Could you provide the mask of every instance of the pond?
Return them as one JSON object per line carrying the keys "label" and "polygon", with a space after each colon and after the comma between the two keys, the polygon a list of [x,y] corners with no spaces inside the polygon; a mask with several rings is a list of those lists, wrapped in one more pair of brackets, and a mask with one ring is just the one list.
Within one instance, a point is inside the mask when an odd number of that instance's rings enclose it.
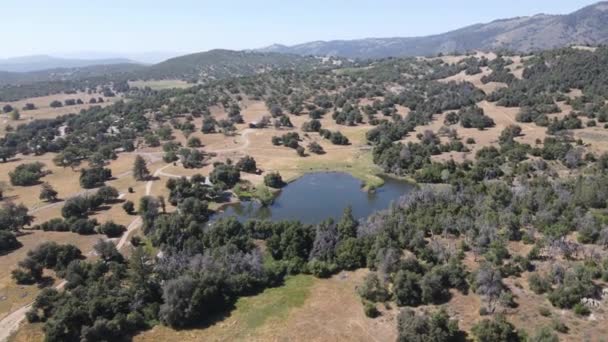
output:
{"label": "pond", "polygon": [[318,223],[328,218],[339,219],[347,206],[352,205],[353,214],[357,219],[366,217],[376,211],[388,208],[391,202],[410,192],[414,188],[413,184],[391,178],[384,178],[385,184],[373,192],[366,192],[362,190],[362,182],[346,173],[328,172],[306,174],[283,188],[272,205],[264,207],[257,201],[246,201],[226,207],[224,211],[214,215],[212,220],[224,217],[236,216],[241,222],[250,219],[267,219],[275,221],[288,220],[298,220],[304,223],[311,224]]}

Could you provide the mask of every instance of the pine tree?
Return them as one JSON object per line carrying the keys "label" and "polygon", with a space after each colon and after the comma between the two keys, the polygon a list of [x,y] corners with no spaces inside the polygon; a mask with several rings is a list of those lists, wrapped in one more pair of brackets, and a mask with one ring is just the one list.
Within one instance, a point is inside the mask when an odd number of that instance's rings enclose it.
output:
{"label": "pine tree", "polygon": [[145,161],[142,157],[138,155],[135,160],[134,164],[133,173],[134,178],[138,181],[142,181],[146,180],[150,177],[150,173],[148,169]]}
{"label": "pine tree", "polygon": [[357,233],[357,229],[358,223],[354,218],[352,212],[352,207],[348,205],[344,210],[342,217],[338,223],[337,227],[341,241],[347,238],[352,238],[356,237]]}

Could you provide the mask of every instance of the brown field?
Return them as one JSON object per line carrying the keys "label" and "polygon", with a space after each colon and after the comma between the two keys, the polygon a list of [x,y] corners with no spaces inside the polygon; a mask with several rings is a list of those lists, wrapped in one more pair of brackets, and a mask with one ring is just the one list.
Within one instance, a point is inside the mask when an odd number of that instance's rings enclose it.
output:
{"label": "brown field", "polygon": [[[21,124],[37,119],[51,119],[65,114],[78,113],[82,110],[90,108],[92,106],[100,106],[104,107],[112,104],[123,98],[121,96],[111,97],[104,97],[102,94],[96,93],[89,94],[85,92],[79,92],[75,94],[57,94],[46,96],[30,98],[18,101],[10,102],[0,102],[0,108],[7,104],[9,104],[20,111],[21,119],[17,121],[11,120],[7,114],[0,114],[0,133],[4,134],[7,124],[15,127]],[[57,100],[63,103],[66,99],[80,99],[85,103],[81,105],[65,106],[57,108],[50,108],[50,102]],[[89,104],[88,102],[92,97],[97,98],[102,97],[105,102],[97,104]],[[26,103],[33,103],[37,109],[26,111],[22,109]]]}

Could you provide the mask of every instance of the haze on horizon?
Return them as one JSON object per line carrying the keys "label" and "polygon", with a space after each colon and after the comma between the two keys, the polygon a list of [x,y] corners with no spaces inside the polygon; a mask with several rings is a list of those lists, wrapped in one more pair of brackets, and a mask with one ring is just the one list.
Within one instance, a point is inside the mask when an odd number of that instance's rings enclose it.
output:
{"label": "haze on horizon", "polygon": [[289,45],[319,40],[352,39],[375,37],[406,37],[436,34],[474,24],[498,19],[539,14],[565,14],[596,2],[592,0],[485,1],[473,0],[463,3],[444,0],[431,0],[413,3],[394,0],[365,1],[361,0],[313,0],[294,3],[275,0],[253,2],[242,0],[220,2],[185,0],[166,1],[150,0],[87,2],[72,0],[45,1],[41,0],[20,1],[6,0],[3,3],[4,17],[0,24],[5,48],[0,53],[0,58],[42,54],[78,58],[99,58],[122,57],[136,59],[154,55],[176,55],[219,48],[234,49],[246,49],[264,47],[275,43]]}

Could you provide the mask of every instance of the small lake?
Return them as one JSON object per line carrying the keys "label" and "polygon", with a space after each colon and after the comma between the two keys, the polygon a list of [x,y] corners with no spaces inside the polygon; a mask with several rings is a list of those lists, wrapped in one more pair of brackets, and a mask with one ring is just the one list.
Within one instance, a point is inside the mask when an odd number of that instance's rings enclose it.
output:
{"label": "small lake", "polygon": [[257,201],[247,201],[226,207],[224,211],[213,216],[212,220],[224,217],[236,216],[241,222],[250,219],[267,219],[275,221],[290,220],[298,220],[304,223],[311,224],[318,223],[328,218],[339,219],[347,206],[352,205],[353,214],[357,219],[366,217],[376,211],[388,208],[391,203],[412,190],[415,186],[406,182],[390,178],[384,178],[385,184],[373,192],[369,193],[362,190],[362,182],[346,173],[324,172],[306,174],[284,187],[271,206],[264,207]]}

